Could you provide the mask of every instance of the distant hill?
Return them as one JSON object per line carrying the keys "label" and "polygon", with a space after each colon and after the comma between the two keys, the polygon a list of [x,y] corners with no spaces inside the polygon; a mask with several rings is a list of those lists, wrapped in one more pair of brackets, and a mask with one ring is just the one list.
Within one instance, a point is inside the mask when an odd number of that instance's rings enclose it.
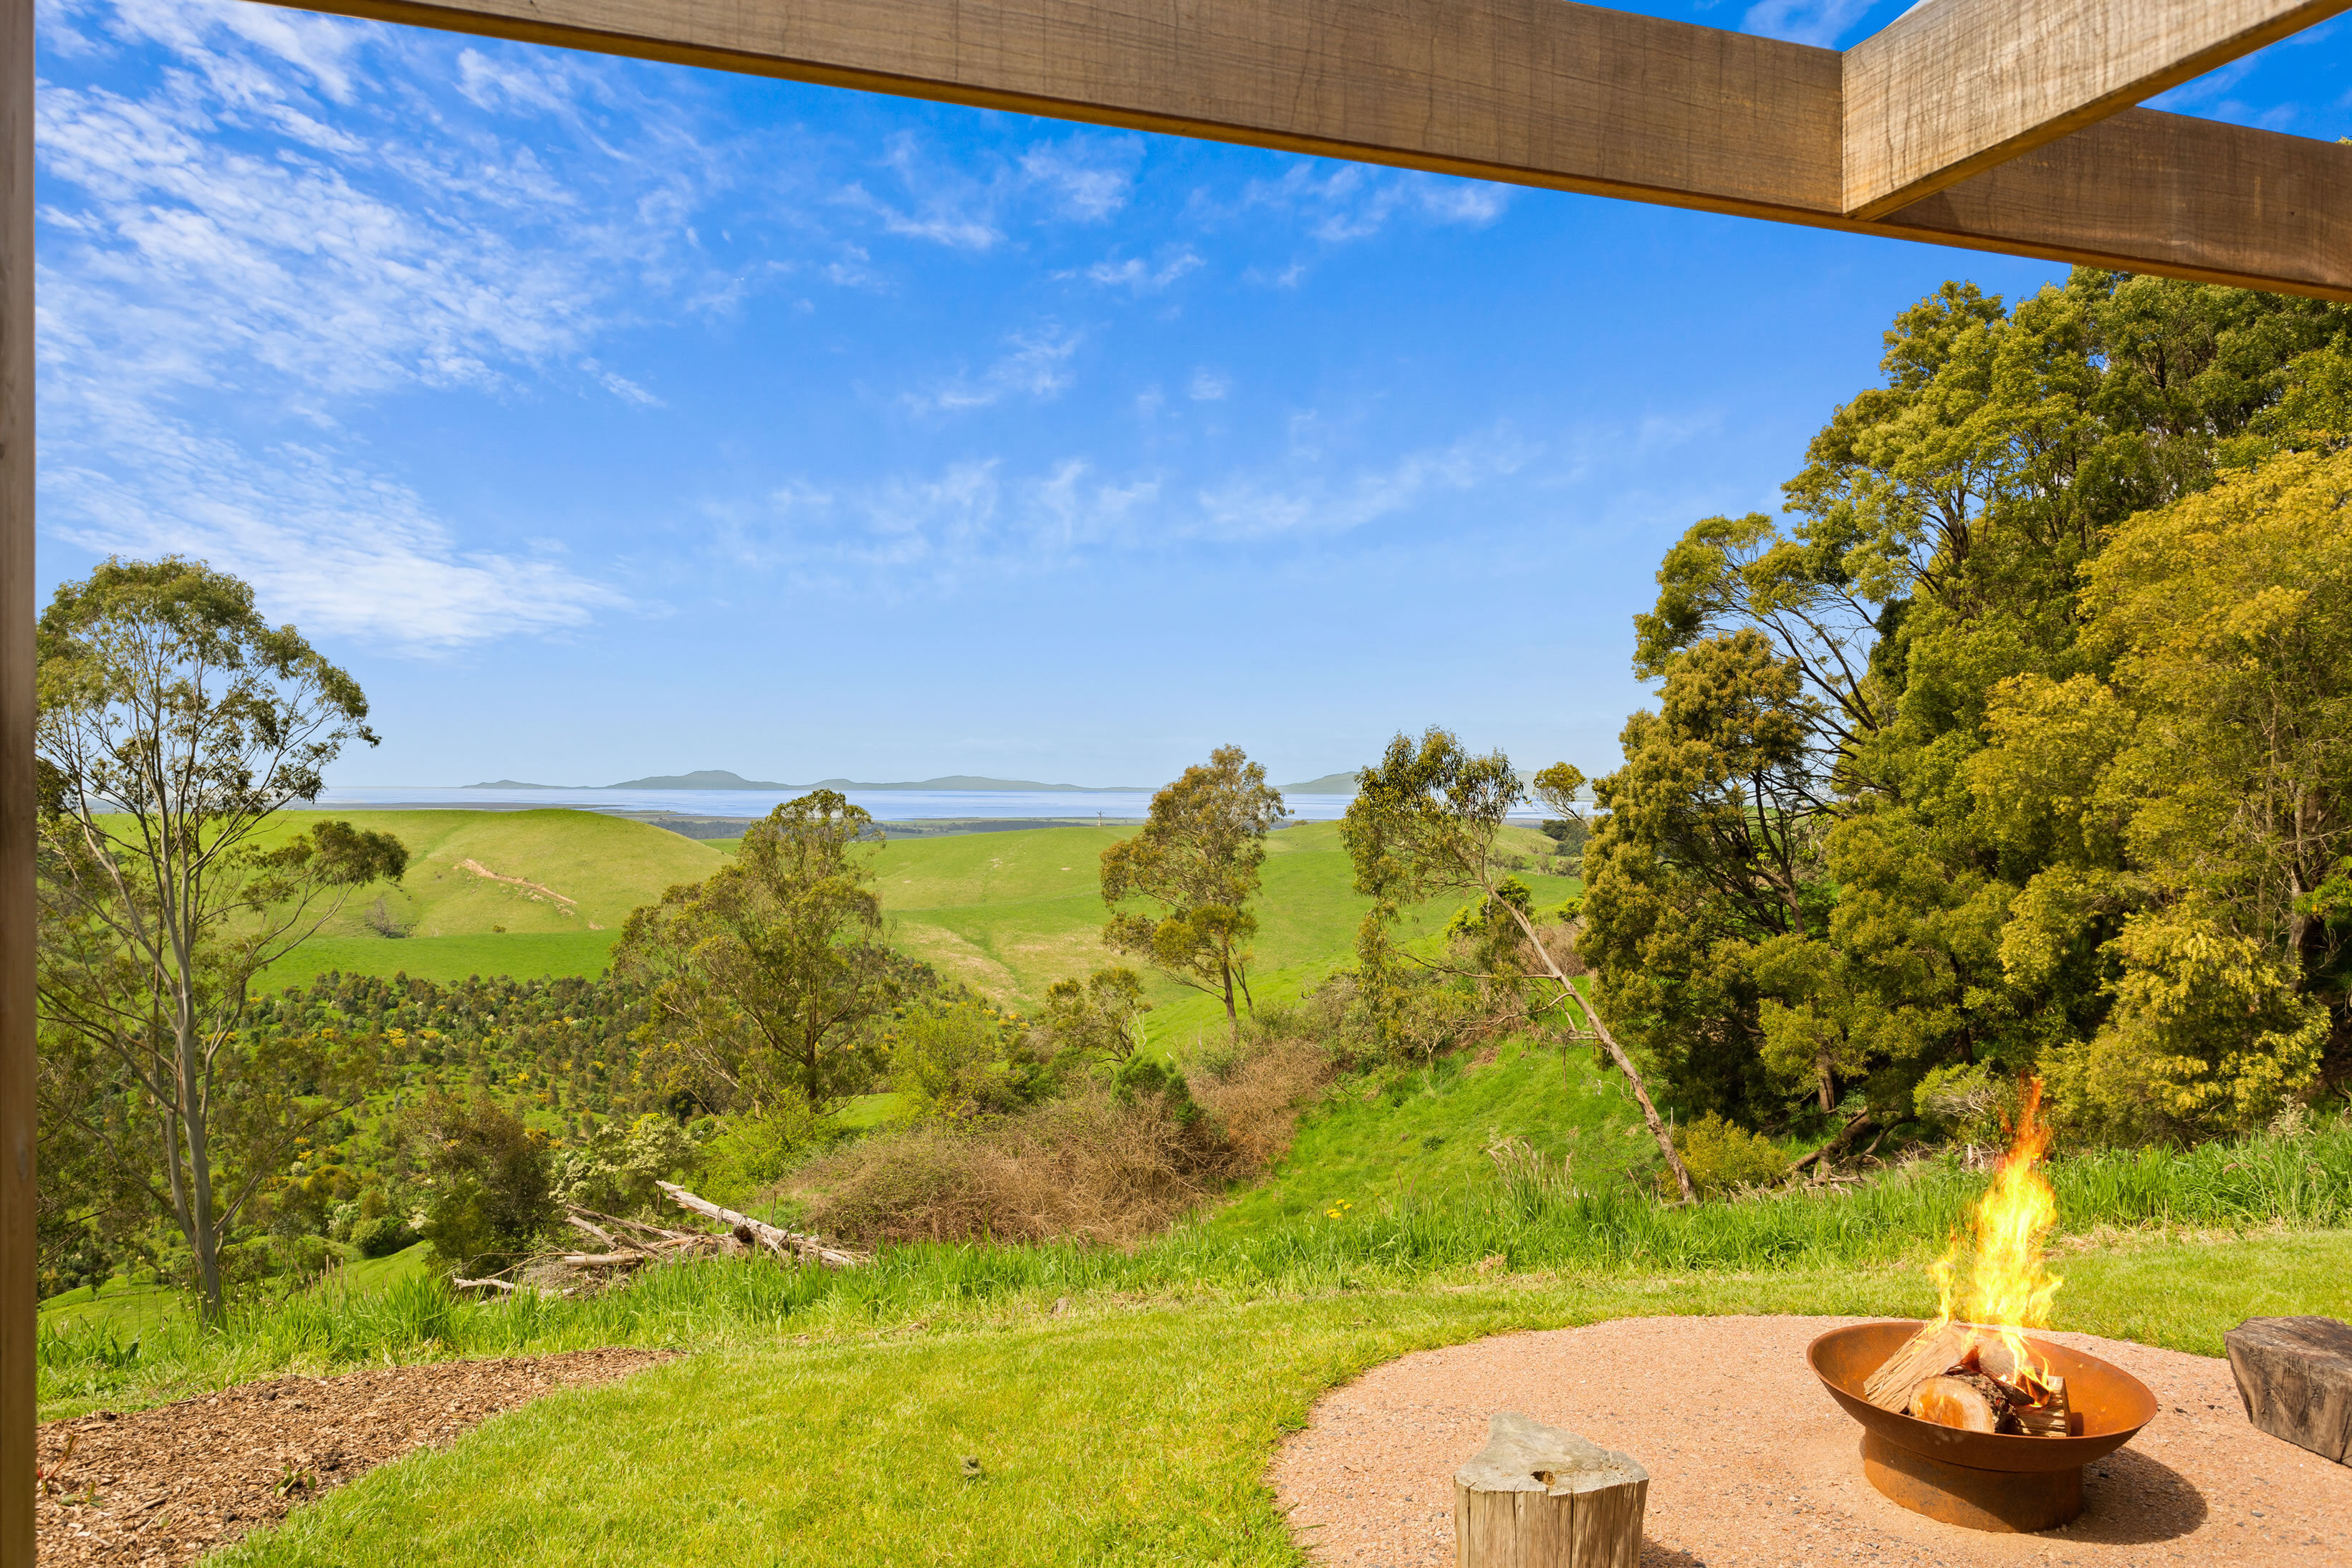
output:
{"label": "distant hill", "polygon": [[572,787],[533,783],[509,779],[501,779],[471,784],[462,787],[467,789],[559,789]]}
{"label": "distant hill", "polygon": [[796,789],[803,787],[782,782],[747,779],[729,770],[708,769],[673,776],[656,776],[639,779],[603,787],[606,789],[719,789],[733,790],[754,789]]}
{"label": "distant hill", "polygon": [[973,791],[1087,792],[1150,792],[1151,787],[1133,786],[1109,786],[1097,787],[1006,779],[972,776],[947,776],[920,781],[884,782],[857,781],[843,779],[827,779],[812,787],[839,789],[887,790],[924,789]]}
{"label": "distant hill", "polygon": [[1328,775],[1303,782],[1277,786],[1284,793],[1354,795],[1358,792],[1357,773],[1351,770]]}

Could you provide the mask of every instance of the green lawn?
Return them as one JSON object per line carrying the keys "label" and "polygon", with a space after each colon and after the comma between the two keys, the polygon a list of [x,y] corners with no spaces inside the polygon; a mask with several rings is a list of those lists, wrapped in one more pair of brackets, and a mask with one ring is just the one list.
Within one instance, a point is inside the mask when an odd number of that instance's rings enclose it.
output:
{"label": "green lawn", "polygon": [[[1751,1312],[1915,1314],[1933,1305],[1924,1272],[1906,1270],[1546,1279],[1259,1301],[1097,1299],[1056,1320],[1034,1301],[1023,1313],[935,1330],[919,1323],[806,1347],[772,1340],[710,1350],[604,1389],[562,1393],[489,1423],[451,1448],[381,1469],[214,1560],[241,1566],[434,1561],[540,1564],[1299,1564],[1262,1476],[1275,1447],[1322,1392],[1394,1355],[1504,1331],[1561,1326],[1622,1315]],[[2072,1258],[2057,1325],[2215,1355],[2222,1330],[2252,1313],[2352,1313],[2352,1234],[2333,1232],[2207,1243],[2136,1242]],[[961,1478],[965,1455],[981,1459],[982,1479]]]}
{"label": "green lawn", "polygon": [[[38,1306],[38,1324],[44,1329],[58,1330],[74,1327],[111,1327],[119,1335],[136,1336],[167,1322],[194,1321],[194,1299],[171,1287],[149,1282],[135,1283],[120,1274],[95,1291],[85,1287],[46,1299]],[[427,1248],[421,1243],[388,1257],[352,1260],[331,1278],[335,1285],[359,1295],[386,1291],[400,1281],[423,1277],[427,1271]]]}

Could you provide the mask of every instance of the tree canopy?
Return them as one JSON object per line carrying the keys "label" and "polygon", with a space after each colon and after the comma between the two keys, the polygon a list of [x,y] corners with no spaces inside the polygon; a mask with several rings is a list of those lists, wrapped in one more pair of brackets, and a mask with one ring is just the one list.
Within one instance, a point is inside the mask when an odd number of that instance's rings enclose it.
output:
{"label": "tree canopy", "polygon": [[1666,552],[1654,608],[1637,619],[1636,673],[1659,683],[1658,706],[1627,721],[1622,767],[1596,781],[1582,951],[1598,970],[1600,1000],[1696,1108],[1769,1121],[1800,1100],[1856,1117],[1977,1115],[2020,1070],[2047,1072],[2058,1116],[2086,1134],[2177,1137],[2257,1124],[2348,1064],[2338,885],[2347,756],[2339,681],[2352,611],[2342,597],[2345,432],[2352,427],[2352,307],[2085,269],[2013,307],[1957,283],[1900,314],[1885,339],[1885,382],[1840,407],[1786,488],[1787,516],[1706,518]]}

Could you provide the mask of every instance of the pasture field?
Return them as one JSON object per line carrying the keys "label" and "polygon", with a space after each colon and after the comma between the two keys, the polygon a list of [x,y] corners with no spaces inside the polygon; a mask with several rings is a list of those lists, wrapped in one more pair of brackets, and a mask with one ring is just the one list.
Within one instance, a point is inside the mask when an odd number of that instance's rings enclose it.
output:
{"label": "pasture field", "polygon": [[678,883],[699,881],[724,862],[721,854],[706,844],[646,823],[580,810],[551,809],[518,811],[424,810],[285,813],[269,836],[289,836],[330,815],[399,837],[411,855],[402,884],[356,897],[311,941],[266,974],[268,985],[297,984],[329,970],[386,976],[400,972],[440,981],[501,974],[520,977],[597,974],[628,913]]}
{"label": "pasture field", "polygon": [[[415,810],[332,813],[358,825],[395,833],[411,849],[412,865],[401,887],[355,900],[315,939],[265,974],[269,987],[303,983],[326,971],[457,981],[471,975],[530,977],[599,974],[628,911],[722,865],[736,841],[694,841],[646,823],[573,810],[517,811]],[[1134,829],[1067,827],[889,840],[874,859],[887,941],[1021,1011],[1035,1010],[1055,981],[1083,977],[1114,960],[1098,940],[1106,914],[1097,893],[1100,853]],[[1260,1002],[1294,999],[1347,962],[1367,901],[1350,891],[1353,872],[1334,822],[1292,824],[1270,837],[1251,988]],[[1161,1050],[1187,1046],[1223,1031],[1221,1002],[1147,971],[1148,1035]],[[1574,879],[1521,873],[1541,908],[1581,890]],[[1407,915],[1407,929],[1422,934],[1443,925],[1457,905],[1443,901]],[[1505,835],[1518,852],[1549,846],[1535,830],[1512,826]],[[329,813],[294,812],[278,831],[288,835]]]}

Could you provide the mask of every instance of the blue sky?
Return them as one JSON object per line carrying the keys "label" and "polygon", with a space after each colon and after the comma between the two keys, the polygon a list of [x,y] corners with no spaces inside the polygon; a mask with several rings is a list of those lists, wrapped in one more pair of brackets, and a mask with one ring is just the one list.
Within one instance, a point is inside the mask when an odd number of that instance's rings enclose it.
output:
{"label": "blue sky", "polygon": [[[385,743],[337,768],[335,783],[594,782],[705,766],[782,780],[981,773],[1091,783],[1153,783],[1233,741],[1288,780],[1360,765],[1394,730],[1443,722],[1523,763],[1609,767],[1623,716],[1646,700],[1625,662],[1661,550],[1699,517],[1773,507],[1811,431],[1872,378],[1894,312],[1955,276],[2014,298],[2063,274],[2031,262],[324,18],[224,0],[43,0],[40,121],[43,591],[110,553],[191,552],[239,574],[362,681]],[[2316,137],[2352,135],[2352,26],[2338,21],[2171,93],[2159,106]],[[1901,0],[1729,0],[1630,8],[1843,47],[1899,14]]]}

